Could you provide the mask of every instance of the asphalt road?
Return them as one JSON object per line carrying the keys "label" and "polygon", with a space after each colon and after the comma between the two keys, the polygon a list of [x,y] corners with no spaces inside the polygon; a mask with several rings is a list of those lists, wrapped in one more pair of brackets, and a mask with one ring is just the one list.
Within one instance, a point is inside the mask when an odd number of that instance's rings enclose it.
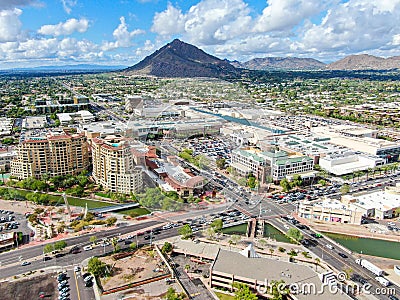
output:
{"label": "asphalt road", "polygon": [[[355,259],[360,258],[335,246],[332,250],[325,246],[332,243],[324,237],[316,239],[318,244],[319,245],[307,247],[307,250],[311,252],[330,265],[336,270],[341,271],[348,269],[353,270],[353,274],[357,274],[366,279],[371,286],[368,290],[370,292],[378,299],[388,299],[388,296],[384,295],[378,295],[376,291],[380,291],[382,287],[375,279],[376,275],[355,263]],[[274,226],[283,232],[288,230],[285,226],[289,228],[294,227],[291,223],[277,219],[272,219],[268,221]],[[301,230],[305,239],[315,239],[315,238],[310,235],[315,232],[311,230]],[[387,287],[395,289],[395,294],[400,296],[400,288],[394,285]],[[338,255],[338,253],[345,253],[349,258],[343,258]]]}
{"label": "asphalt road", "polygon": [[[43,248],[45,244],[42,244],[37,246],[23,248],[6,252],[0,254],[0,259],[1,267],[0,278],[4,278],[26,272],[30,270],[34,270],[55,265],[64,266],[71,264],[77,263],[95,254],[100,254],[100,252],[105,250],[99,248],[94,250],[92,254],[89,253],[93,251],[83,251],[77,254],[68,254],[59,258],[53,258],[45,263],[42,259],[43,255]],[[125,226],[105,231],[95,232],[77,237],[69,238],[65,240],[69,247],[76,246],[82,246],[90,244],[89,239],[92,236],[96,236],[98,240],[111,237],[118,236],[118,234],[127,234],[138,230],[142,230],[162,223],[162,221],[155,221],[153,220],[137,224]],[[21,261],[27,261],[32,263],[26,266],[21,266]]]}

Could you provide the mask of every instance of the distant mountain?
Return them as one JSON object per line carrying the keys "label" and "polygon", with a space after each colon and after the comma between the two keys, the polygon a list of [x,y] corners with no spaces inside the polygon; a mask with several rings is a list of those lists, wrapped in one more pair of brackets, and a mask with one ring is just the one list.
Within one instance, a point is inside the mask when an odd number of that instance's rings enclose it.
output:
{"label": "distant mountain", "polygon": [[331,70],[383,70],[400,69],[400,56],[389,57],[387,58],[378,57],[366,54],[360,55],[351,55],[344,58],[338,61],[332,63],[326,66],[326,69]]}
{"label": "distant mountain", "polygon": [[232,65],[238,68],[242,68],[254,70],[272,70],[276,69],[285,70],[313,70],[324,69],[326,65],[320,61],[310,58],[284,57],[268,57],[264,58],[257,58],[241,63],[237,61],[230,62]]}
{"label": "distant mountain", "polygon": [[176,39],[151,54],[137,64],[124,70],[124,71],[138,74],[149,75],[160,77],[202,77],[225,78],[230,78],[240,76],[240,71],[234,67],[228,62],[208,54],[202,50],[194,46]]}
{"label": "distant mountain", "polygon": [[35,67],[21,68],[17,68],[2,70],[1,71],[17,72],[22,71],[54,71],[58,72],[63,71],[109,71],[120,70],[126,68],[126,66],[109,66],[105,65],[87,64],[78,64],[74,65],[52,66],[41,66]]}

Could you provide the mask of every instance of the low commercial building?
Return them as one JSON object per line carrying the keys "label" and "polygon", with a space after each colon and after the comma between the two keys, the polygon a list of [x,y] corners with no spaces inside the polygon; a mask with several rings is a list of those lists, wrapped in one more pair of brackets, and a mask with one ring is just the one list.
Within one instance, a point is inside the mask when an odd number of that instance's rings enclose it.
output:
{"label": "low commercial building", "polygon": [[201,176],[197,176],[191,173],[191,171],[180,166],[178,161],[173,156],[169,157],[167,162],[162,162],[155,159],[148,161],[147,165],[160,179],[168,185],[171,189],[168,188],[168,191],[172,189],[178,193],[182,197],[186,197],[201,193],[203,188],[206,183],[205,178]]}
{"label": "low commercial building", "polygon": [[139,95],[125,95],[125,110],[128,112],[134,112],[135,109],[143,109],[143,98]]}
{"label": "low commercial building", "polygon": [[4,233],[0,234],[0,251],[1,251],[12,248],[14,246],[17,236],[16,238],[16,233],[12,232],[8,233]]}
{"label": "low commercial building", "polygon": [[137,193],[143,189],[143,183],[142,168],[134,164],[134,159],[131,151],[131,147],[128,140],[117,136],[108,136],[104,138],[97,137],[92,139],[92,143],[93,177],[97,184],[101,184],[104,188],[108,189],[112,192],[127,194],[133,193]]}
{"label": "low commercial building", "polygon": [[400,206],[400,184],[397,184],[396,187],[387,187],[383,190],[352,195],[347,195],[343,196],[343,201],[351,203],[352,209],[356,210],[362,213],[365,217],[378,219],[379,220],[396,217],[396,211]]}
{"label": "low commercial building", "polygon": [[148,135],[157,135],[168,138],[184,139],[193,136],[218,135],[223,125],[222,122],[216,119],[197,119],[195,120],[175,120],[146,122],[138,121],[132,121],[127,124],[127,127],[132,130],[132,137],[143,140],[147,139]]}
{"label": "low commercial building", "polygon": [[81,110],[85,110],[89,109],[89,100],[86,96],[80,95],[75,95],[71,97],[65,94],[57,94],[58,99],[45,98],[37,99],[35,101],[34,109],[36,113],[42,114],[46,114],[56,112],[75,112]]}
{"label": "low commercial building", "polygon": [[364,215],[362,211],[356,209],[348,203],[346,204],[338,200],[334,199],[322,199],[324,200],[306,201],[302,201],[299,203],[298,212],[299,217],[313,221],[319,221],[340,223],[355,224],[360,225],[363,215]]}
{"label": "low commercial building", "polygon": [[22,129],[27,129],[27,130],[44,128],[48,126],[48,121],[46,116],[28,116],[24,118],[22,122]]}
{"label": "low commercial building", "polygon": [[352,151],[346,151],[333,154],[330,154],[320,158],[319,164],[322,168],[335,175],[340,176],[346,174],[350,174],[357,171],[367,170],[370,168],[374,168],[383,165],[385,162],[385,160],[376,156],[361,154],[357,154]]}
{"label": "low commercial building", "polygon": [[82,110],[72,113],[58,113],[57,116],[60,121],[61,126],[62,125],[68,125],[72,123],[82,123],[80,124],[90,123],[95,121],[95,116],[90,112],[86,110]]}
{"label": "low commercial building", "polygon": [[[400,149],[400,143],[374,138],[367,134],[363,134],[359,135],[355,134],[349,134],[349,131],[337,130],[333,127],[327,126],[320,127],[313,127],[312,130],[313,132],[323,136],[330,137],[330,142],[336,145],[346,147],[355,151],[375,156],[384,159],[385,163],[390,163],[399,161]],[[375,136],[372,133],[371,136]]]}
{"label": "low commercial building", "polygon": [[[263,257],[254,251],[251,245],[239,253],[220,249],[211,267],[209,281],[211,288],[220,288],[227,289],[232,291],[235,283],[247,284],[253,292],[256,292],[259,299],[270,299],[271,284],[274,280],[278,282],[282,281],[291,289],[290,299],[303,300],[311,300],[324,298],[332,300],[346,299],[350,299],[347,295],[340,293],[335,293],[331,292],[329,285],[325,285],[325,279],[322,275],[317,273],[309,266],[303,264],[295,263]],[[292,293],[297,286],[298,293]]]}

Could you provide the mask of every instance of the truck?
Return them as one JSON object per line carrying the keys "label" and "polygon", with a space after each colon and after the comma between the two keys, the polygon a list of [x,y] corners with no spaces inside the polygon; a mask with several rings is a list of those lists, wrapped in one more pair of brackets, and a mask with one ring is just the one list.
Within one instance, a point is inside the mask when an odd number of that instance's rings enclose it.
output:
{"label": "truck", "polygon": [[368,270],[378,276],[382,276],[384,273],[384,271],[375,265],[365,259],[356,259],[355,262]]}
{"label": "truck", "polygon": [[374,278],[381,284],[381,285],[386,287],[390,285],[391,284],[389,280],[385,279],[384,277],[378,276]]}

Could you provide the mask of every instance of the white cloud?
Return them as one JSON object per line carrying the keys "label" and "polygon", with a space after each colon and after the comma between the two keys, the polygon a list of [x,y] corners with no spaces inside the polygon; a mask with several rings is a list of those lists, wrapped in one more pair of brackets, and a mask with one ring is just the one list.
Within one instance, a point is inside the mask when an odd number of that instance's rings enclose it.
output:
{"label": "white cloud", "polygon": [[22,24],[19,18],[22,12],[20,9],[15,8],[11,10],[4,10],[0,11],[0,42],[9,42],[16,41],[20,38]]}
{"label": "white cloud", "polygon": [[305,29],[299,42],[299,48],[304,50],[311,49],[315,51],[321,51],[334,52],[341,51],[344,53],[356,53],[375,49],[396,47],[396,36],[400,31],[400,25],[398,21],[400,18],[400,0],[386,1],[352,0],[329,10],[320,24],[314,24]]}
{"label": "white cloud", "polygon": [[75,32],[79,32],[81,33],[86,32],[89,26],[89,24],[88,20],[84,19],[77,20],[77,19],[72,18],[63,23],[64,22],[61,22],[55,25],[45,25],[41,27],[38,31],[38,33],[45,35],[57,36],[64,35],[69,35]]}
{"label": "white cloud", "polygon": [[285,31],[292,28],[300,23],[304,20],[319,13],[324,10],[331,4],[337,1],[323,0],[267,0],[267,6],[263,11],[261,16],[256,21],[254,28],[256,32]]}
{"label": "white cloud", "polygon": [[161,35],[165,35],[165,36],[183,33],[185,28],[185,18],[181,11],[169,3],[167,8],[164,12],[156,13],[153,20],[153,24],[151,30]]}
{"label": "white cloud", "polygon": [[107,51],[122,47],[126,48],[127,47],[131,47],[133,44],[133,38],[138,35],[146,33],[145,32],[145,31],[138,29],[131,31],[128,30],[128,26],[125,21],[125,17],[120,17],[120,23],[113,33],[113,36],[115,40],[114,42],[105,42],[102,47],[102,51]]}
{"label": "white cloud", "polygon": [[61,0],[64,10],[67,14],[70,14],[72,10],[72,6],[73,7],[77,5],[77,0]]}
{"label": "white cloud", "polygon": [[169,4],[166,10],[154,16],[152,30],[161,35],[183,34],[186,39],[193,43],[207,45],[216,44],[220,44],[229,39],[240,35],[249,31],[251,20],[249,15],[250,11],[247,4],[241,0],[203,0],[190,8],[188,12],[184,14],[178,9]]}

